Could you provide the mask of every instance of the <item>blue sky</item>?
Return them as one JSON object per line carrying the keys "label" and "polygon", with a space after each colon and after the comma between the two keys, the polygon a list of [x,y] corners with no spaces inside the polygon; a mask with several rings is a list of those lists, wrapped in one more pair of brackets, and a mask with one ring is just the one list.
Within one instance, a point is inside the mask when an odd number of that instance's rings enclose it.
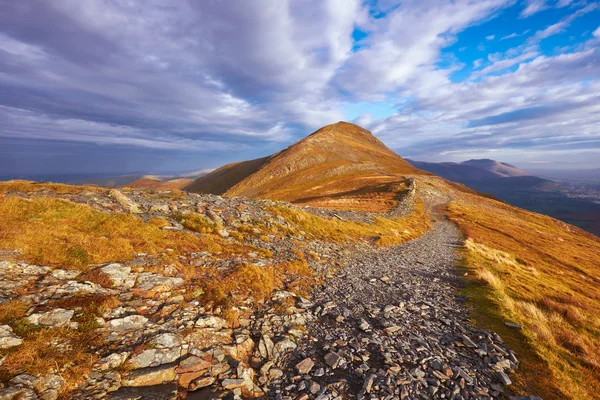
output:
{"label": "blue sky", "polygon": [[459,161],[471,158],[492,158],[525,167],[600,168],[600,1],[557,0],[405,1],[379,0],[236,0],[203,2],[185,1],[153,1],[0,0],[0,176],[79,172],[83,173],[172,172],[217,167],[227,162],[264,156],[291,144],[324,125],[342,120],[352,121],[368,129],[404,157],[429,161]]}

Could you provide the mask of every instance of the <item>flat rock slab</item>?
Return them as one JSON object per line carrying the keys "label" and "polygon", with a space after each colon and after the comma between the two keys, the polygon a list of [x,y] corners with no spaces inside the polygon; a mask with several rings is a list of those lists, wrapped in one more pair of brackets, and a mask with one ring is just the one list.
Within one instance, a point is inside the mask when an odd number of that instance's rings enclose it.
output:
{"label": "flat rock slab", "polygon": [[106,399],[113,400],[166,400],[177,399],[177,383],[171,383],[170,384],[139,387],[123,387],[114,392],[110,393],[106,396]]}

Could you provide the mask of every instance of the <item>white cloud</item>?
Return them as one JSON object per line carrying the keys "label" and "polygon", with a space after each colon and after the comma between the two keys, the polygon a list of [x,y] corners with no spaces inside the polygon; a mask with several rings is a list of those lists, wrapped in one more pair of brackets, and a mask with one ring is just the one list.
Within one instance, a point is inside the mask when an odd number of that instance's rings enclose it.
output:
{"label": "white cloud", "polygon": [[600,8],[597,3],[592,3],[583,8],[578,10],[554,24],[549,26],[543,30],[538,31],[533,37],[532,40],[541,40],[561,32],[565,30],[575,19]]}
{"label": "white cloud", "polygon": [[600,37],[600,25],[593,33],[594,36],[596,37]]}
{"label": "white cloud", "polygon": [[496,35],[490,35],[485,37],[487,38],[485,39],[490,40],[494,40],[495,36]]}
{"label": "white cloud", "polygon": [[549,6],[546,0],[527,0],[525,3],[525,7],[522,11],[520,15],[523,19],[530,16],[543,10],[548,8]]}

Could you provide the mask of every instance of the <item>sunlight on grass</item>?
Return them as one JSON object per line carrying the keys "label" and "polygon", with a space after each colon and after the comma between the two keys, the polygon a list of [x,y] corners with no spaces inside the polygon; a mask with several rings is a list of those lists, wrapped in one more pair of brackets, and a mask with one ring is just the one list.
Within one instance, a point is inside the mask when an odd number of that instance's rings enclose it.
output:
{"label": "sunlight on grass", "polygon": [[[476,308],[475,317],[477,322],[501,332],[511,347],[521,346],[519,352],[525,366],[520,373],[520,386],[526,391],[535,388],[535,393],[546,399],[569,398],[574,399],[593,398],[600,390],[600,291],[600,240],[586,232],[547,217],[496,202],[486,201],[484,205],[480,200],[464,196],[461,202],[452,203],[448,208],[449,217],[457,223],[467,238],[463,255],[465,266],[472,276],[466,291]],[[506,330],[501,321],[512,321],[524,326],[522,332]]]}
{"label": "sunlight on grass", "polygon": [[278,206],[268,209],[272,213],[282,217],[298,231],[302,231],[310,237],[321,240],[342,243],[350,241],[363,240],[371,241],[378,246],[388,246],[402,243],[419,237],[431,227],[429,217],[425,211],[423,202],[418,202],[413,212],[407,215],[394,220],[377,216],[374,222],[369,224],[335,219],[327,219],[319,217],[299,209]]}
{"label": "sunlight on grass", "polygon": [[106,262],[132,259],[138,252],[157,254],[169,248],[180,254],[193,251],[223,252],[224,256],[235,252],[251,251],[251,246],[230,244],[217,237],[198,237],[190,233],[166,231],[160,229],[155,222],[147,224],[132,215],[100,213],[85,205],[76,204],[65,200],[50,198],[25,199],[16,197],[0,197],[0,243],[0,248],[21,250],[21,258],[36,264],[85,270],[88,264],[98,264]]}

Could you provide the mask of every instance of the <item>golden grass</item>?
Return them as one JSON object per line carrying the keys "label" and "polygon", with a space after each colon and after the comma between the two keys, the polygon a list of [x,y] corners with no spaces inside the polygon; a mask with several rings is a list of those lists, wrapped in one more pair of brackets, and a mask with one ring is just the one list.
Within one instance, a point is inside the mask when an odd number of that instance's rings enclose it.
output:
{"label": "golden grass", "polygon": [[179,214],[175,216],[175,217],[185,228],[199,233],[208,234],[212,234],[216,232],[223,227],[218,225],[211,220],[198,213],[190,213],[188,214]]}
{"label": "golden grass", "polygon": [[235,245],[227,243],[217,237],[200,238],[190,233],[180,232],[164,231],[154,224],[146,223],[130,215],[100,213],[85,205],[80,205],[64,200],[52,198],[38,198],[30,200],[12,196],[0,198],[0,248],[20,249],[22,254],[18,257],[37,264],[85,270],[88,265],[130,259],[137,253],[157,254],[168,248],[173,249],[178,255],[193,251],[206,250],[214,253],[222,252],[223,256],[249,250],[250,246]]}
{"label": "golden grass", "polygon": [[335,219],[325,219],[301,210],[287,207],[277,206],[270,208],[269,212],[282,217],[293,226],[296,232],[303,231],[306,235],[315,239],[340,243],[351,241],[364,240],[373,242],[378,246],[388,246],[402,243],[419,237],[431,227],[429,217],[425,211],[423,202],[419,201],[412,213],[394,220],[376,216],[374,223],[360,223]]}
{"label": "golden grass", "polygon": [[[545,399],[569,398],[574,399],[599,398],[600,386],[600,239],[559,221],[500,203],[464,195],[459,202],[449,204],[448,214],[459,226],[468,239],[464,251],[464,262],[470,277],[467,292],[477,308],[474,315],[477,322],[498,331],[523,361],[516,386],[522,391],[538,395]],[[508,319],[525,327],[521,332],[505,328],[502,323]]]}
{"label": "golden grass", "polygon": [[0,304],[0,324],[2,325],[7,324],[13,320],[21,318],[25,316],[29,308],[29,305],[22,301],[18,300],[10,300]]}
{"label": "golden grass", "polygon": [[319,281],[312,270],[304,259],[298,259],[265,266],[259,266],[252,264],[244,263],[233,270],[223,274],[213,271],[196,283],[201,289],[198,295],[208,303],[225,308],[225,312],[240,304],[240,300],[252,299],[256,303],[262,303],[270,299],[274,291],[278,289],[284,289],[293,291],[299,295],[307,295]]}
{"label": "golden grass", "polygon": [[64,328],[55,328],[51,329],[33,329],[24,338],[24,342],[19,346],[11,351],[5,352],[5,358],[0,366],[0,380],[5,381],[19,374],[28,374],[32,375],[43,374],[53,371],[60,374],[65,380],[65,385],[62,389],[63,395],[75,389],[77,385],[83,382],[86,378],[97,358],[92,351],[94,344],[98,343],[99,338],[94,332]]}
{"label": "golden grass", "polygon": [[0,182],[0,194],[8,192],[17,192],[30,193],[42,191],[48,191],[57,194],[75,194],[83,192],[81,191],[104,192],[108,192],[108,189],[92,186],[76,186],[64,184],[43,182],[36,182],[20,180],[12,180],[8,181]]}

